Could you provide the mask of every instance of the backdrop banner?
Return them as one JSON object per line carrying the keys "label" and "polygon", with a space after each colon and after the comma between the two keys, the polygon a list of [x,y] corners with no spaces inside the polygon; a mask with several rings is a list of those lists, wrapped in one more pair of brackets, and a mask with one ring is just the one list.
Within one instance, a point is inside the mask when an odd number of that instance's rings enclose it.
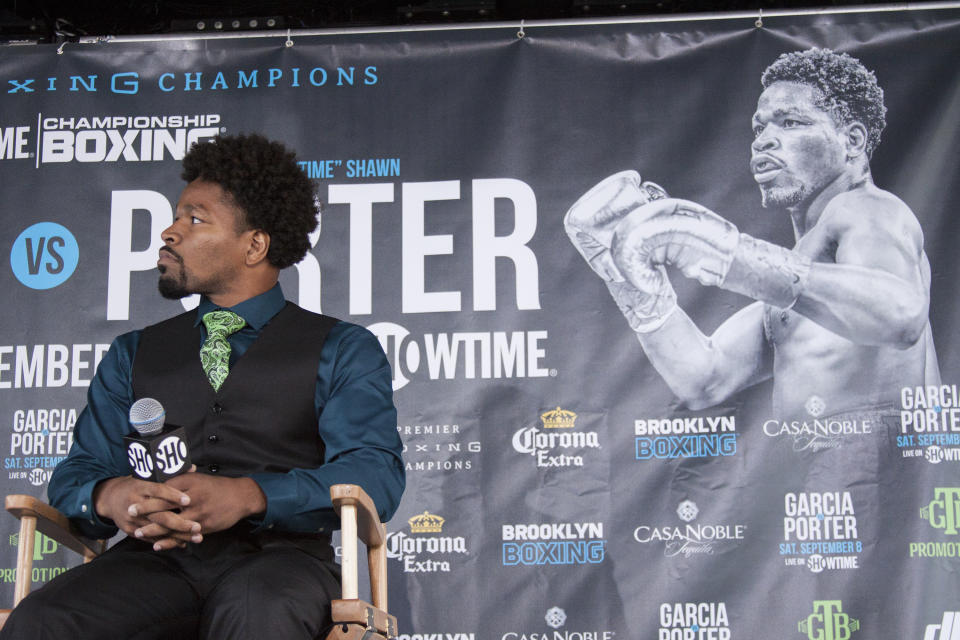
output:
{"label": "backdrop banner", "polygon": [[[362,325],[378,336],[392,366],[408,482],[400,510],[389,524],[390,602],[405,640],[719,640],[772,638],[953,640],[960,621],[960,306],[954,298],[960,267],[954,240],[960,238],[960,10],[945,9],[752,19],[509,27],[223,39],[15,46],[0,49],[0,283],[5,296],[0,312],[0,490],[45,497],[51,470],[67,453],[91,377],[115,335],[165,319],[197,303],[162,300],[156,290],[156,254],[182,188],[179,161],[190,145],[218,134],[259,132],[290,145],[317,186],[322,221],[307,257],[280,277],[289,300]],[[34,589],[80,560],[37,533]],[[0,597],[12,601],[17,523],[0,517]]]}

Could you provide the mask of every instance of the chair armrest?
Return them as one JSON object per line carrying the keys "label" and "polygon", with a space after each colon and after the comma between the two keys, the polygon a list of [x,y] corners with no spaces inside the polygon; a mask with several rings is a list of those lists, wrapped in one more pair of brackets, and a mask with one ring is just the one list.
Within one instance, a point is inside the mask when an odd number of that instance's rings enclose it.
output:
{"label": "chair armrest", "polygon": [[35,533],[39,531],[52,539],[83,556],[85,561],[89,561],[105,549],[106,541],[95,541],[78,534],[71,525],[68,518],[46,503],[32,496],[26,495],[7,495],[5,501],[5,508],[20,521],[17,561],[17,575],[14,592],[14,608],[30,592]]}
{"label": "chair armrest", "polygon": [[[375,638],[392,637],[397,635],[396,617],[388,614],[387,606],[386,528],[380,521],[372,499],[357,485],[333,485],[330,490],[334,509],[341,518],[342,568],[342,599],[334,600],[332,604],[333,621],[338,624],[353,624],[380,632]],[[372,605],[360,600],[358,596],[358,538],[366,545]]]}
{"label": "chair armrest", "polygon": [[361,541],[368,547],[378,547],[384,544],[385,540],[384,528],[380,520],[373,502],[359,485],[338,484],[330,487],[331,497],[337,515],[342,517],[341,513],[343,505],[354,505],[357,509],[357,533]]}
{"label": "chair armrest", "polygon": [[71,524],[68,518],[47,503],[32,496],[26,495],[13,494],[5,496],[5,509],[21,521],[25,517],[36,517],[36,529],[45,535],[72,550],[88,558],[95,556],[104,551],[105,541],[91,539],[79,534]]}

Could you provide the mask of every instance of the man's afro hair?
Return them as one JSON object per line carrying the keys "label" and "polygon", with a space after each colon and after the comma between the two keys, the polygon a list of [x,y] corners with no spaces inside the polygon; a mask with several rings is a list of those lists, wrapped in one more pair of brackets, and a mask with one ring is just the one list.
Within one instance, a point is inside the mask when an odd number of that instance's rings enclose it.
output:
{"label": "man's afro hair", "polygon": [[317,226],[317,209],[313,184],[298,165],[294,154],[279,143],[273,142],[258,134],[231,136],[218,136],[209,142],[195,144],[184,157],[182,178],[188,182],[198,179],[217,184],[226,191],[245,215],[246,223],[240,228],[264,230],[271,237],[267,258],[270,264],[281,269],[295,264],[302,259],[310,247],[308,236]]}
{"label": "man's afro hair", "polygon": [[875,74],[864,67],[860,61],[845,53],[836,53],[828,49],[813,48],[808,50],[783,54],[764,71],[761,81],[765,89],[777,81],[795,82],[812,86],[817,90],[817,105],[832,116],[835,123],[840,126],[856,122],[863,124],[868,134],[866,149],[869,158],[880,141],[880,136],[886,124],[883,90],[878,85]]}

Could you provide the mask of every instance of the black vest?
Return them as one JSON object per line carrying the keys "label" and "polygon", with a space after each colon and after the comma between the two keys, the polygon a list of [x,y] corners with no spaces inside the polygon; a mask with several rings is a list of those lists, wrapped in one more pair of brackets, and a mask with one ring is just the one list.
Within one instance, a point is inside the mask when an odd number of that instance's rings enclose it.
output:
{"label": "black vest", "polygon": [[143,329],[133,363],[132,386],[135,398],[150,397],[159,400],[166,410],[166,423],[186,428],[190,454],[199,471],[236,477],[258,472],[285,472],[295,468],[316,468],[324,463],[324,444],[320,438],[314,400],[320,353],[328,332],[338,320],[307,311],[288,302],[232,367],[219,391],[214,391],[202,369],[199,352],[202,339],[200,326],[194,326],[197,311],[190,311]]}

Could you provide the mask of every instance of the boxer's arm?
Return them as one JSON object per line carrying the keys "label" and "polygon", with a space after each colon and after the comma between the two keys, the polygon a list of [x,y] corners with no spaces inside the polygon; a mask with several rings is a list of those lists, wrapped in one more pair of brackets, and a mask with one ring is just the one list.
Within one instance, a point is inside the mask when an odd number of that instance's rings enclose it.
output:
{"label": "boxer's arm", "polygon": [[685,200],[668,198],[647,203],[636,209],[618,223],[611,242],[611,251],[615,265],[630,283],[641,289],[644,277],[653,268],[668,264],[678,268],[687,278],[693,278],[705,285],[717,286],[781,308],[791,307],[804,287],[811,260],[801,254],[739,232],[735,225],[701,205]]}
{"label": "boxer's arm", "polygon": [[724,401],[735,393],[772,376],[772,353],[763,331],[763,303],[757,302],[746,307],[729,318],[709,337],[704,335],[681,308],[677,308],[656,331],[636,334],[648,358],[670,388],[689,408],[696,409],[709,407]]}
{"label": "boxer's arm", "polygon": [[834,262],[814,262],[801,251],[787,249],[745,234],[738,234],[735,227],[709,210],[688,201],[669,199],[648,203],[624,218],[615,229],[612,248],[615,265],[636,286],[639,274],[648,273],[652,267],[670,263],[689,277],[783,308],[791,308],[837,334],[859,344],[908,348],[920,338],[926,324],[929,301],[927,286],[922,275],[922,236],[914,215],[894,196],[877,191],[870,194],[843,194],[832,201],[810,233],[820,237],[806,249],[818,258],[826,247],[834,246]]}
{"label": "boxer's arm", "polygon": [[921,338],[927,323],[929,304],[929,288],[923,277],[922,235],[914,217],[903,205],[877,198],[839,199],[839,203],[824,213],[820,223],[828,226],[826,231],[836,244],[836,263],[812,263],[804,289],[793,309],[826,328],[858,344],[908,348]]}

